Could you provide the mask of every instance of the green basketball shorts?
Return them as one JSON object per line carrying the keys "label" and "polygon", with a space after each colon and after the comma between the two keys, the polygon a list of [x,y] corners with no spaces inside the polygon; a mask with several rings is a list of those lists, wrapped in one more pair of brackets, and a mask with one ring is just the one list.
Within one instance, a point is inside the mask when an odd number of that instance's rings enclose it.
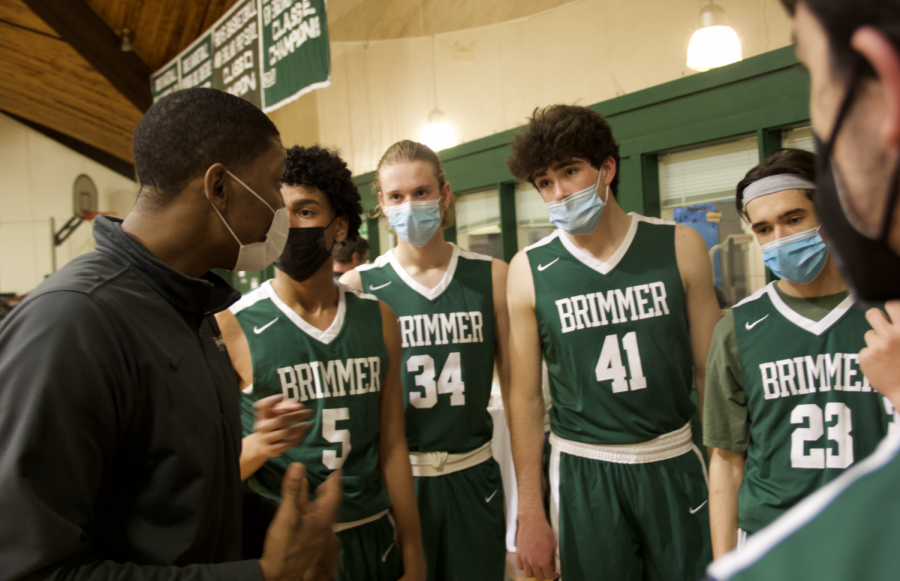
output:
{"label": "green basketball shorts", "polygon": [[390,515],[385,515],[377,520],[338,532],[337,535],[341,543],[340,568],[336,575],[337,581],[396,581],[403,576],[404,568],[401,549],[396,542],[396,534],[394,525]]}
{"label": "green basketball shorts", "polygon": [[504,495],[499,465],[494,459],[490,459],[467,469],[441,476],[415,478],[428,581],[502,581],[505,577],[506,555],[505,540]]}
{"label": "green basketball shorts", "polygon": [[567,454],[554,447],[550,460],[551,522],[559,543],[559,565],[564,581],[599,580],[628,581],[632,580],[691,581],[702,578],[706,567],[711,560],[711,548],[708,505],[708,489],[702,457],[696,449],[671,459],[639,464],[620,464]]}

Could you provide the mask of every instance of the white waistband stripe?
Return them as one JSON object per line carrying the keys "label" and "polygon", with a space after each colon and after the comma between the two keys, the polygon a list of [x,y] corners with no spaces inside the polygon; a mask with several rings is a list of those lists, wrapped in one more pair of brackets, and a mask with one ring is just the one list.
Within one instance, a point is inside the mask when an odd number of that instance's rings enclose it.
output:
{"label": "white waistband stripe", "polygon": [[339,532],[373,522],[389,514],[389,509],[385,509],[385,510],[366,518],[351,522],[345,523],[336,523],[332,525],[333,532]]}
{"label": "white waistband stripe", "polygon": [[551,445],[564,453],[590,459],[622,464],[636,464],[656,462],[677,457],[689,452],[693,449],[691,426],[688,422],[684,427],[649,441],[635,444],[611,445],[587,444],[564,439],[552,433],[549,440]]}
{"label": "white waistband stripe", "polygon": [[440,476],[470,468],[488,460],[492,457],[492,451],[491,442],[487,442],[483,446],[465,453],[453,454],[445,452],[410,452],[410,460],[413,476],[418,477],[427,477]]}

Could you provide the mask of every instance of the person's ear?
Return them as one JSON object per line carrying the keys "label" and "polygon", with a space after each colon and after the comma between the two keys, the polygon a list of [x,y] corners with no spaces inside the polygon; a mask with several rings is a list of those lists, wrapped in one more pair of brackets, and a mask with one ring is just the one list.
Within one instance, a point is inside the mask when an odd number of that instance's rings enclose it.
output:
{"label": "person's ear", "polygon": [[387,215],[387,213],[385,209],[384,196],[382,191],[378,191],[377,195],[379,206],[381,210],[382,215]]}
{"label": "person's ear", "polygon": [[335,231],[333,243],[343,243],[347,239],[349,227],[349,221],[347,217],[342,215],[337,217],[335,220]]}
{"label": "person's ear", "polygon": [[228,194],[225,184],[228,177],[226,167],[220,163],[216,163],[208,168],[204,176],[203,184],[205,195],[214,206],[222,213],[226,210]]}
{"label": "person's ear", "polygon": [[601,165],[601,169],[604,175],[603,180],[604,185],[610,185],[614,179],[617,171],[617,165],[615,160],[612,156],[608,156]]}
{"label": "person's ear", "polygon": [[871,26],[865,26],[856,31],[851,40],[851,47],[861,54],[871,65],[874,69],[881,85],[884,102],[884,115],[881,124],[881,137],[885,145],[892,147],[900,147],[900,57],[897,50],[891,42],[881,31]]}
{"label": "person's ear", "polygon": [[452,194],[451,188],[449,183],[447,181],[441,189],[441,198],[440,207],[442,212],[447,211],[451,202]]}

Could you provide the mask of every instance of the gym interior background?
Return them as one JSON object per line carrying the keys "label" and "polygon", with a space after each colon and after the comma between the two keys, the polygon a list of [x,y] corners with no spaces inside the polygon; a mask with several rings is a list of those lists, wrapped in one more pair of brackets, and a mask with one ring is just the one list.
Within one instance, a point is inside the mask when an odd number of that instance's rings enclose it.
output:
{"label": "gym interior background", "polygon": [[[783,145],[812,149],[808,118],[808,77],[793,55],[789,21],[778,0],[716,0],[741,41],[742,62],[700,73],[686,67],[687,47],[707,0],[333,0],[328,3],[332,83],[270,114],[287,146],[320,144],[339,149],[353,171],[367,211],[377,204],[370,187],[376,163],[387,146],[401,139],[416,139],[435,109],[454,129],[460,145],[440,151],[448,180],[458,197],[459,218],[445,236],[464,248],[509,260],[515,252],[552,231],[544,205],[530,184],[516,182],[504,166],[513,133],[536,107],[557,103],[589,104],[609,119],[621,148],[619,201],[625,210],[687,223],[700,230],[712,251],[722,302],[728,306],[759,288],[767,281],[760,254],[733,207],[734,185],[759,159]],[[88,174],[97,186],[98,208],[124,218],[137,193],[129,135],[142,114],[31,9],[32,0],[0,0],[0,105],[0,294],[22,295],[74,257],[94,249],[89,223],[80,226],[61,245],[54,245],[51,218],[57,231],[72,215],[72,184],[79,175]],[[154,71],[191,42],[235,1],[209,0],[203,13],[177,14],[184,9],[176,0],[159,1],[160,20],[146,22],[113,0],[77,0],[89,6],[113,32],[131,27],[134,53]],[[393,246],[394,238],[384,218],[364,221],[364,233],[373,247],[372,258]],[[237,273],[232,281],[245,292],[273,275],[270,271]]]}

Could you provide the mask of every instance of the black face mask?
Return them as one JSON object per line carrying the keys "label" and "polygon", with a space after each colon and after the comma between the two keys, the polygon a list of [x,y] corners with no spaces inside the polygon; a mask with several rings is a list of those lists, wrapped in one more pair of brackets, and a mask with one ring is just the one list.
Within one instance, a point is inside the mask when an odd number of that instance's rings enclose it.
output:
{"label": "black face mask", "polygon": [[324,232],[331,224],[325,227],[290,228],[286,244],[283,253],[275,262],[275,266],[297,282],[305,281],[315,274],[328,259],[331,255],[331,249],[327,248]]}
{"label": "black face mask", "polygon": [[835,261],[857,300],[873,303],[900,298],[900,257],[889,247],[888,238],[897,197],[898,178],[900,178],[900,164],[896,167],[890,184],[881,231],[877,238],[869,238],[860,233],[848,219],[842,206],[838,189],[837,167],[831,159],[836,138],[853,100],[861,76],[858,70],[853,76],[848,92],[840,109],[830,140],[826,144],[818,136],[814,136],[817,154],[816,192],[814,196],[815,209]]}

